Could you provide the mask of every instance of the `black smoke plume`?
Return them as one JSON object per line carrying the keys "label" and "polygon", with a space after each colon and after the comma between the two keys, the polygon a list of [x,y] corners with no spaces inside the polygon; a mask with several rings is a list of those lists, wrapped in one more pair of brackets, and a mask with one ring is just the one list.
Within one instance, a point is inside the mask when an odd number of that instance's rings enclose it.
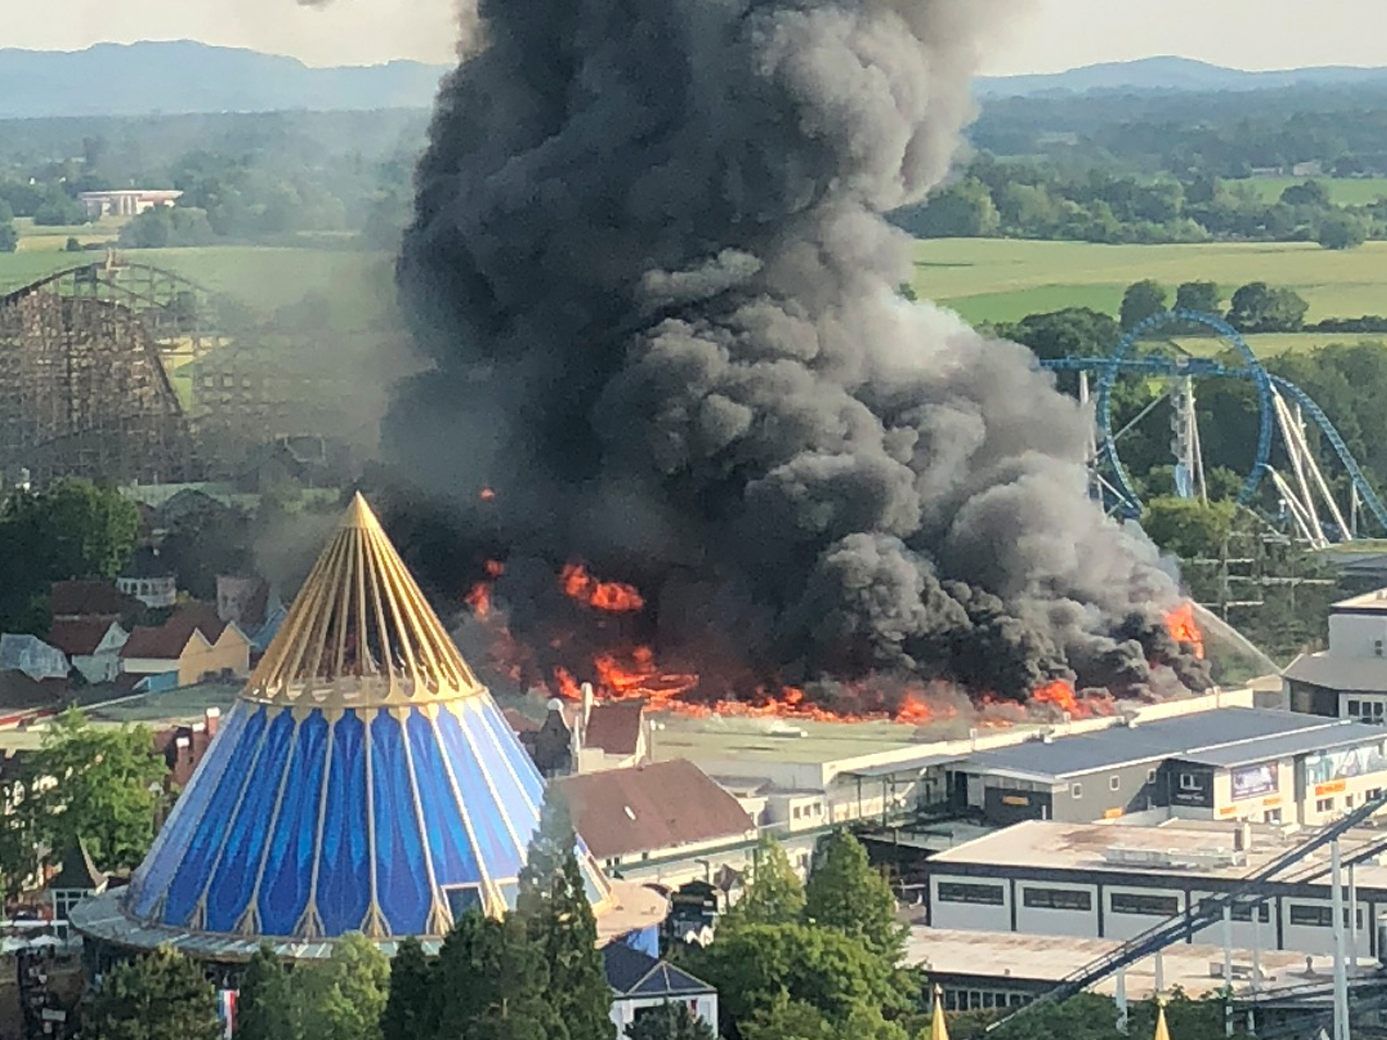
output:
{"label": "black smoke plume", "polygon": [[883,673],[941,679],[1016,699],[1054,677],[1132,691],[1150,682],[1149,660],[1177,661],[1188,684],[1206,682],[1161,632],[1160,616],[1178,597],[1149,544],[1110,523],[1086,497],[1085,416],[1019,345],[984,339],[948,312],[902,300],[897,287],[913,278],[911,242],[882,215],[921,198],[944,177],[971,109],[969,83],[986,36],[1017,7],[1006,0],[483,0],[478,7],[482,45],[445,83],[418,176],[416,214],[398,268],[403,299],[433,370],[404,385],[385,434],[398,473],[449,501],[474,566],[487,554],[546,561],[545,575],[575,556],[647,590],[647,619],[663,655],[795,682]]}

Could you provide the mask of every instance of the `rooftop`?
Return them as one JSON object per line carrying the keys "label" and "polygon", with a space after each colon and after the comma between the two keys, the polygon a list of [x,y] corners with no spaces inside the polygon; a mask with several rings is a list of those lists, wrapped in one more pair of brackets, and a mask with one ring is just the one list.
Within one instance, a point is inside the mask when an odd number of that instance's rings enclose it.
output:
{"label": "rooftop", "polygon": [[604,969],[609,984],[614,991],[623,996],[661,998],[666,999],[712,993],[712,987],[672,965],[616,941],[603,948]]}
{"label": "rooftop", "polygon": [[[935,929],[917,925],[912,927],[907,945],[907,960],[942,975],[965,975],[1005,977],[1041,983],[1057,983],[1071,973],[1117,948],[1121,943],[1104,939]],[[1165,988],[1178,986],[1194,998],[1222,989],[1223,948],[1218,946],[1175,944],[1166,948],[1162,955]],[[1270,986],[1324,981],[1332,977],[1331,958],[1313,958],[1315,974],[1306,975],[1306,955],[1298,951],[1259,950],[1260,964]],[[1127,967],[1125,975],[1128,1000],[1145,1000],[1155,992],[1155,958],[1147,958]],[[1253,957],[1250,951],[1233,950],[1234,964],[1252,964]],[[1109,976],[1093,989],[1111,995],[1115,987],[1115,976]]]}
{"label": "rooftop", "polygon": [[598,859],[748,835],[756,826],[736,800],[690,761],[669,761],[642,766],[563,777],[553,782],[570,803],[575,828]]}
{"label": "rooftop", "polygon": [[1293,681],[1348,692],[1387,693],[1387,659],[1374,657],[1357,657],[1323,651],[1323,652],[1299,655],[1283,672],[1284,677]]}
{"label": "rooftop", "polygon": [[586,746],[602,749],[606,754],[625,756],[633,755],[637,749],[644,715],[644,703],[639,700],[594,705],[589,716],[585,736]]}
{"label": "rooftop", "polygon": [[140,607],[139,602],[117,590],[113,581],[103,579],[59,581],[52,583],[50,591],[50,607],[54,617],[75,616],[105,616],[113,618]]}
{"label": "rooftop", "polygon": [[1331,610],[1335,613],[1382,613],[1387,614],[1387,587],[1354,596],[1334,603]]}
{"label": "rooftop", "polygon": [[[1193,877],[1239,879],[1258,870],[1278,856],[1304,842],[1305,833],[1284,833],[1274,827],[1253,826],[1251,847],[1240,864],[1232,860],[1236,823],[1223,821],[1168,820],[1161,824],[1082,824],[1032,820],[1018,823],[937,853],[929,862],[942,870],[947,864],[967,864],[1052,870],[1074,870]],[[1106,854],[1113,849],[1159,852],[1173,861],[1167,865],[1144,863],[1138,866],[1111,861]],[[1328,869],[1329,853],[1326,847],[1303,858],[1277,880],[1307,876],[1320,868]],[[1342,840],[1346,859],[1358,848],[1382,840],[1383,831],[1376,828],[1358,828],[1347,833]],[[1387,889],[1387,868],[1368,861],[1355,868],[1358,885]],[[1326,876],[1310,883],[1328,885]],[[1183,854],[1187,863],[1199,865],[1178,865]]]}
{"label": "rooftop", "polygon": [[1383,740],[1383,730],[1350,721],[1269,709],[1223,708],[1143,722],[1135,726],[1118,726],[1077,736],[1060,737],[1048,743],[1036,740],[972,754],[966,760],[966,768],[976,772],[1006,773],[1044,781],[1056,781],[1100,770],[1176,758],[1229,765],[1262,761],[1339,745]]}
{"label": "rooftop", "polygon": [[104,618],[90,617],[54,620],[49,629],[47,641],[53,646],[71,656],[84,656],[93,654],[112,627],[118,622]]}

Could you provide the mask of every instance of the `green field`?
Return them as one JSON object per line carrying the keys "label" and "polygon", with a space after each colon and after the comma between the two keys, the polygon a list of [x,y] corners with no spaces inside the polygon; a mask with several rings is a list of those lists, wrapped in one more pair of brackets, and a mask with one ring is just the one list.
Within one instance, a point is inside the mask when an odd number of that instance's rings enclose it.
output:
{"label": "green field", "polygon": [[1241,284],[1259,280],[1296,290],[1310,302],[1309,320],[1387,313],[1387,242],[1373,242],[1353,251],[1329,251],[1310,243],[1225,243],[1169,245],[1107,245],[1086,243],[984,239],[943,239],[918,242],[914,286],[921,299],[934,299],[974,322],[1015,321],[1031,313],[1078,305],[1116,314],[1126,286],[1150,277],[1172,288],[1185,280],[1212,280],[1224,287],[1225,299]]}
{"label": "green field", "polygon": [[[1330,333],[1310,332],[1297,333],[1250,335],[1246,338],[1255,353],[1262,358],[1269,358],[1288,353],[1306,352],[1330,345],[1352,345],[1360,343],[1379,345],[1387,344],[1387,333]],[[1213,357],[1227,349],[1226,345],[1216,337],[1180,336],[1171,341],[1191,355],[1202,357]]]}
{"label": "green field", "polygon": [[[168,269],[215,291],[236,297],[263,315],[314,292],[330,299],[334,326],[359,327],[378,319],[387,309],[394,289],[389,254],[339,249],[312,249],[229,246],[122,251],[122,259]],[[0,293],[7,292],[67,267],[97,259],[103,254],[83,253],[68,254],[23,249],[15,254],[0,254]]]}
{"label": "green field", "polygon": [[64,251],[69,238],[76,238],[81,245],[113,244],[127,218],[107,217],[93,223],[69,226],[36,226],[30,218],[17,218],[14,223],[20,235],[19,252],[51,253]]}
{"label": "green field", "polygon": [[1334,178],[1258,177],[1227,182],[1231,185],[1249,184],[1254,187],[1262,200],[1269,203],[1276,202],[1287,187],[1313,179],[1325,185],[1329,191],[1331,201],[1337,205],[1365,205],[1387,196],[1387,178]]}

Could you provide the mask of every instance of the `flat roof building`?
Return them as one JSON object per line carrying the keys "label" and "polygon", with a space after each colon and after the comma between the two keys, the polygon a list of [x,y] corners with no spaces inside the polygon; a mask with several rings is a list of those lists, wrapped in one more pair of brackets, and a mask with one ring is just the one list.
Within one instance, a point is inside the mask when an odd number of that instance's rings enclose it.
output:
{"label": "flat roof building", "polygon": [[1337,602],[1332,607],[1328,621],[1329,645],[1326,650],[1299,655],[1283,672],[1286,700],[1294,710],[1321,715],[1355,719],[1380,725],[1387,722],[1387,587]]}

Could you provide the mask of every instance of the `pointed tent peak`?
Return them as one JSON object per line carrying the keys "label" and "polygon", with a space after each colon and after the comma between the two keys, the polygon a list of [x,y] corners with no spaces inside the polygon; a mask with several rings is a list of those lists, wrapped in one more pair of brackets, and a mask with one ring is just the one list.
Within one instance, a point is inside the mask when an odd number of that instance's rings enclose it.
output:
{"label": "pointed tent peak", "polygon": [[354,495],[344,514],[339,527],[345,529],[381,530],[380,523],[363,494],[358,490]]}
{"label": "pointed tent peak", "polygon": [[930,1035],[932,1040],[949,1040],[949,1034],[943,1004],[943,995],[941,986],[935,985],[933,989],[933,998]]}
{"label": "pointed tent peak", "polygon": [[1168,1027],[1166,1013],[1166,1002],[1163,998],[1157,1000],[1158,1011],[1153,1040],[1171,1040],[1170,1033]]}
{"label": "pointed tent peak", "polygon": [[450,700],[483,693],[485,689],[462,657],[361,494],[357,493],[304,583],[242,695],[250,700],[307,707],[379,707]]}
{"label": "pointed tent peak", "polygon": [[61,869],[49,882],[49,888],[57,890],[99,891],[106,885],[107,875],[97,868],[83,839],[79,836],[64,852],[60,859]]}

